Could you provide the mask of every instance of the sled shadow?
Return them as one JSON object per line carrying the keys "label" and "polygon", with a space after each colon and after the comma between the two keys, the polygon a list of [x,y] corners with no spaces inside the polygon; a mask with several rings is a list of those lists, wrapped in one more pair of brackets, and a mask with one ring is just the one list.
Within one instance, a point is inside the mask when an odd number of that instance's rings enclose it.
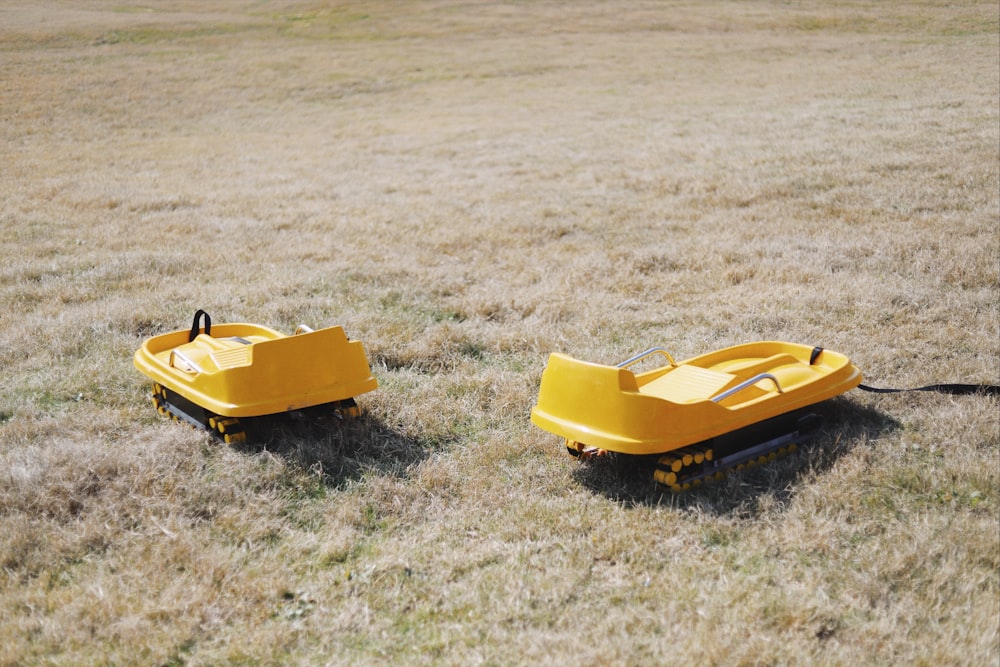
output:
{"label": "sled shadow", "polygon": [[316,415],[304,410],[272,417],[259,417],[246,421],[247,441],[230,446],[239,451],[250,453],[269,452],[321,475],[325,483],[332,487],[339,487],[370,473],[379,475],[402,476],[409,467],[426,457],[427,447],[387,426],[375,416],[367,414],[351,418],[344,418],[331,414]]}
{"label": "sled shadow", "polygon": [[841,396],[810,409],[823,417],[823,423],[817,435],[802,445],[800,451],[762,466],[730,473],[724,480],[707,484],[697,489],[676,494],[652,480],[656,457],[607,456],[584,462],[573,475],[581,484],[595,492],[621,503],[631,505],[665,505],[717,515],[734,515],[751,517],[759,513],[757,500],[764,495],[770,496],[782,507],[792,498],[799,483],[808,475],[821,475],[830,469],[840,458],[865,442],[899,428],[899,422],[882,412],[860,405]]}

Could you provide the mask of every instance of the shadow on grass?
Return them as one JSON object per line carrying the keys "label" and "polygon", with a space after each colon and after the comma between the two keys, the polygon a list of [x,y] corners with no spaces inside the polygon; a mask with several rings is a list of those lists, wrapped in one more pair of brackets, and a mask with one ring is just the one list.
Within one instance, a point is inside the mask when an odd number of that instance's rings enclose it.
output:
{"label": "shadow on grass", "polygon": [[757,498],[770,494],[782,507],[792,498],[800,481],[809,474],[822,474],[833,466],[838,459],[866,441],[898,428],[900,423],[884,413],[865,407],[844,398],[835,398],[811,409],[823,417],[823,424],[815,437],[803,444],[797,453],[762,466],[730,473],[725,480],[708,484],[695,490],[676,494],[654,482],[652,478],[656,457],[608,456],[582,463],[574,475],[579,482],[594,491],[624,504],[647,505],[669,504],[681,508],[690,508],[717,515],[754,516],[758,511]]}
{"label": "shadow on grass", "polygon": [[424,444],[402,435],[371,415],[343,419],[332,414],[318,414],[304,411],[269,417],[260,417],[245,421],[248,441],[232,446],[239,451],[257,453],[266,450],[302,467],[319,472],[327,485],[339,487],[368,473],[401,476],[411,466],[426,457],[428,449]]}

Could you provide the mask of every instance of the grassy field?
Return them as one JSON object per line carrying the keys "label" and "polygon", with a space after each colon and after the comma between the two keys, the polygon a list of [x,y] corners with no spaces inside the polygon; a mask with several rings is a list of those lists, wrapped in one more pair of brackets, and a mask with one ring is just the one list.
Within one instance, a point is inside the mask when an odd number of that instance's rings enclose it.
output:
{"label": "grassy field", "polygon": [[[549,352],[611,364],[656,344],[680,359],[749,340],[776,339],[820,345],[848,354],[877,387],[1000,381],[1000,16],[996,2],[646,1],[515,2],[103,1],[12,0],[0,11],[0,664],[311,664],[578,665],[997,664],[1000,653],[1000,414],[995,397],[850,393],[833,401],[821,435],[806,452],[693,493],[672,496],[626,459],[574,463],[558,438],[531,426],[528,417]],[[339,324],[364,343],[381,388],[360,398],[365,418],[327,429],[291,425],[256,443],[231,448],[156,414],[130,356],[147,336],[188,326],[197,307],[219,322],[247,320],[283,330]]]}

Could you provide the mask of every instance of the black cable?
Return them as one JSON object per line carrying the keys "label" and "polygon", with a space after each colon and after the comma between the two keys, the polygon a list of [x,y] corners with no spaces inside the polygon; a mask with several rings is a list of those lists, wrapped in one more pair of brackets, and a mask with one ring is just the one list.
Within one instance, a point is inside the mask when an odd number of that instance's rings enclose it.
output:
{"label": "black cable", "polygon": [[867,386],[862,384],[857,387],[864,391],[876,393],[894,393],[916,391],[935,392],[956,395],[970,395],[974,394],[987,395],[1000,395],[1000,385],[974,384],[935,384],[917,388],[904,389],[886,388],[878,388]]}

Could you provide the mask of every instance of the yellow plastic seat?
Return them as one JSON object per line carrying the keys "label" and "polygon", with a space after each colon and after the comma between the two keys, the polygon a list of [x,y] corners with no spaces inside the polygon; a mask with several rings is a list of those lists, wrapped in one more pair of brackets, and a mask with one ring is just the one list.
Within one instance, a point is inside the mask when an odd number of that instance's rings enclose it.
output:
{"label": "yellow plastic seat", "polygon": [[752,424],[832,398],[857,386],[862,378],[860,371],[843,354],[799,344],[769,341],[735,346],[676,363],[664,352],[669,364],[636,375],[628,366],[634,360],[650,356],[648,351],[616,367],[582,361],[557,353],[552,354],[543,373],[537,401],[530,414],[533,424],[579,445],[629,454],[660,454],[698,443]]}
{"label": "yellow plastic seat", "polygon": [[336,326],[287,336],[269,328],[252,324],[219,324],[211,328],[211,334],[182,330],[148,338],[134,355],[134,366],[156,383],[215,415],[230,417],[248,417],[279,413],[349,399],[377,388],[377,380],[373,377],[361,341],[349,341],[342,327]]}
{"label": "yellow plastic seat", "polygon": [[689,365],[681,365],[640,387],[641,393],[677,403],[688,403],[700,400],[710,399],[717,394],[737,382],[737,377],[731,374]]}

